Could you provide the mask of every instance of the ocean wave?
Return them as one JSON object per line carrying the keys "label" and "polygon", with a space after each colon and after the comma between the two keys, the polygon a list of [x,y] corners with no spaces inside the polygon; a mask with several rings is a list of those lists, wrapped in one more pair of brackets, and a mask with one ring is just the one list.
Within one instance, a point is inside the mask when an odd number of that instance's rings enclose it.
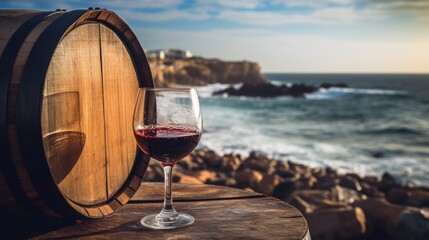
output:
{"label": "ocean wave", "polygon": [[[213,84],[210,84],[205,86],[197,87],[196,87],[199,97],[204,98],[208,98],[212,96],[214,92],[215,92],[227,89],[228,88],[232,85],[230,84],[224,84],[217,83]],[[242,83],[237,83],[239,84],[233,84],[232,86],[237,89],[241,87],[242,85]]]}
{"label": "ocean wave", "polygon": [[407,95],[407,92],[403,91],[392,90],[372,89],[347,88],[337,88],[332,88],[326,89],[322,88],[316,92],[311,94],[307,94],[306,97],[308,99],[328,99],[335,98],[350,94],[357,94],[378,95],[400,95],[404,96]]}
{"label": "ocean wave", "polygon": [[253,151],[261,152],[269,157],[283,161],[290,161],[307,165],[311,167],[316,167],[323,168],[330,167],[336,169],[341,173],[348,173],[352,172],[364,176],[370,175],[380,177],[384,172],[388,172],[394,175],[402,182],[413,182],[417,184],[429,184],[429,177],[426,175],[429,170],[426,166],[422,168],[422,162],[412,157],[400,156],[390,156],[385,159],[379,159],[375,160],[370,154],[350,148],[338,145],[323,143],[318,143],[308,144],[276,142],[263,140],[254,142],[257,139],[244,138],[240,138],[239,143],[218,138],[216,139],[205,139],[200,145],[214,150],[220,155],[233,153],[238,154],[245,158]]}
{"label": "ocean wave", "polygon": [[280,86],[284,85],[288,87],[290,87],[294,84],[287,82],[286,82],[279,80],[270,80],[269,82],[273,84],[273,85]]}
{"label": "ocean wave", "polygon": [[386,135],[390,134],[395,135],[422,135],[423,133],[414,129],[409,128],[405,127],[387,127],[389,128],[378,129],[363,131],[360,133],[375,135]]}

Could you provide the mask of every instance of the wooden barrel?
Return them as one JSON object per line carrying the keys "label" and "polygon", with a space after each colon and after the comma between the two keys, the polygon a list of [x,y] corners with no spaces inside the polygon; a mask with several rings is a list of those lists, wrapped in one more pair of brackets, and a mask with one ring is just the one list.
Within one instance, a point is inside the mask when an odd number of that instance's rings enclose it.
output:
{"label": "wooden barrel", "polygon": [[136,94],[139,86],[153,86],[150,69],[143,50],[135,35],[124,21],[111,11],[100,9],[61,11],[0,10],[0,17],[0,212],[1,216],[11,215],[18,216],[54,216],[75,219],[98,218],[112,214],[129,200],[136,191],[146,170],[149,158],[137,149],[132,130],[132,117]]}

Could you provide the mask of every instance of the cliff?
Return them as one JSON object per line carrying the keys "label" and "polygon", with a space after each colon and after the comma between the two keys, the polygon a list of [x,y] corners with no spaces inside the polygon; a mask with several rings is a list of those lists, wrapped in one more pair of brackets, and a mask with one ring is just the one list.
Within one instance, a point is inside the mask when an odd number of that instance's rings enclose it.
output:
{"label": "cliff", "polygon": [[174,85],[187,85],[200,86],[215,83],[232,84],[239,83],[258,84],[266,82],[261,74],[259,65],[257,63],[246,61],[224,61],[216,59],[192,58],[187,59],[169,60],[154,60],[150,61],[150,65],[155,85],[158,87],[164,87]]}

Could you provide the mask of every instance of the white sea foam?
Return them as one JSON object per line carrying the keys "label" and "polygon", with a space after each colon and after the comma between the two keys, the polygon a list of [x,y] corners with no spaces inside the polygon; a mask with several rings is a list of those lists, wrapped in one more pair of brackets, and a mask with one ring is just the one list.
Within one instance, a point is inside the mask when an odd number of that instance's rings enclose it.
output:
{"label": "white sea foam", "polygon": [[407,93],[403,91],[389,90],[373,89],[369,89],[347,88],[337,88],[333,87],[328,89],[322,88],[318,91],[314,93],[305,95],[307,99],[327,99],[339,97],[349,94],[361,94],[382,95],[406,95]]}
{"label": "white sea foam", "polygon": [[198,92],[200,98],[207,98],[212,96],[214,92],[220,91],[228,88],[232,86],[237,89],[241,87],[242,85],[241,83],[230,85],[232,84],[224,84],[216,83],[214,84],[210,84],[205,86],[197,87],[196,88]]}
{"label": "white sea foam", "polygon": [[199,97],[206,98],[211,97],[213,92],[222,90],[228,88],[229,86],[228,84],[224,84],[214,83],[216,84],[205,85],[207,86],[196,87],[197,91],[198,91]]}
{"label": "white sea foam", "polygon": [[320,142],[301,142],[297,141],[291,142],[284,138],[275,138],[258,133],[257,130],[243,126],[237,125],[222,128],[218,128],[214,131],[203,134],[201,143],[198,147],[207,147],[214,150],[219,154],[225,154],[234,153],[239,154],[244,157],[248,156],[250,152],[257,151],[273,158],[285,161],[291,161],[304,164],[313,167],[331,167],[338,170],[341,173],[347,173],[352,172],[363,175],[381,176],[384,172],[388,172],[398,177],[403,183],[411,181],[417,184],[429,184],[429,179],[426,173],[429,172],[429,166],[424,165],[416,159],[409,157],[386,157],[386,159],[375,159],[369,154],[352,148],[354,147]]}
{"label": "white sea foam", "polygon": [[[306,99],[330,99],[334,98],[341,97],[348,94],[360,94],[383,95],[407,95],[407,93],[403,91],[390,90],[372,89],[345,88],[338,88],[334,87],[328,89],[322,88],[318,91],[310,94],[306,94]],[[223,90],[228,88],[232,86],[237,89],[243,85],[241,83],[237,84],[224,84],[216,83],[214,84],[210,84],[205,86],[197,87],[196,88],[200,97],[205,98],[212,97],[214,92]],[[293,84],[279,81],[269,81],[275,85],[285,85],[290,87]],[[246,99],[244,96],[242,99]]]}

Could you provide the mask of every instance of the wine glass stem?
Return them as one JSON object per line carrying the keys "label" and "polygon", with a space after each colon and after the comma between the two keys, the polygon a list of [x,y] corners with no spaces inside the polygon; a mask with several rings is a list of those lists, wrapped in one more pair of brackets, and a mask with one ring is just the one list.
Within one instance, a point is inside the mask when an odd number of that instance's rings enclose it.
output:
{"label": "wine glass stem", "polygon": [[174,165],[165,164],[164,166],[163,164],[165,183],[165,188],[164,201],[164,205],[163,210],[168,211],[170,211],[174,209],[173,207],[172,196],[172,170]]}

